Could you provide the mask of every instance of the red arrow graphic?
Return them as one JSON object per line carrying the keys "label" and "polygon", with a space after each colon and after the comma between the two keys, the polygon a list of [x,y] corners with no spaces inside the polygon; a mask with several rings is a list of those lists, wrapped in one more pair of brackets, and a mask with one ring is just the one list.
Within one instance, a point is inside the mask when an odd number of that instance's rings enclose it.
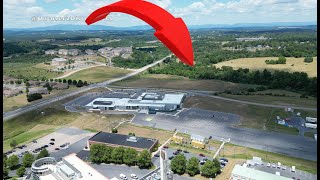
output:
{"label": "red arrow graphic", "polygon": [[170,14],[170,13],[158,6],[149,2],[142,0],[121,0],[121,1],[105,6],[96,10],[91,14],[87,17],[86,22],[89,25],[101,20],[105,19],[111,12],[120,12],[132,15],[144,21],[153,27],[157,31],[153,34],[183,62],[188,65],[193,66],[194,62],[194,57],[191,38],[187,27],[184,22],[181,18],[176,18]]}

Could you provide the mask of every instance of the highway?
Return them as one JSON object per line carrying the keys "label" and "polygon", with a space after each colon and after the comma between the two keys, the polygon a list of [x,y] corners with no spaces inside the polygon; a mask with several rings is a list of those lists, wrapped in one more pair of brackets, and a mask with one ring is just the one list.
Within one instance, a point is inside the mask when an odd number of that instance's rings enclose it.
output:
{"label": "highway", "polygon": [[20,108],[13,111],[5,112],[3,114],[3,121],[6,121],[11,119],[22,114],[39,108],[54,102],[73,96],[92,89],[101,87],[105,87],[110,84],[119,81],[129,78],[138,74],[160,63],[166,59],[166,58],[171,56],[173,54],[170,54],[164,58],[153,63],[143,67],[133,72],[118,78],[116,78],[100,83],[90,85],[86,87],[81,88],[64,95],[53,97],[49,99],[43,100],[35,104],[25,106]]}

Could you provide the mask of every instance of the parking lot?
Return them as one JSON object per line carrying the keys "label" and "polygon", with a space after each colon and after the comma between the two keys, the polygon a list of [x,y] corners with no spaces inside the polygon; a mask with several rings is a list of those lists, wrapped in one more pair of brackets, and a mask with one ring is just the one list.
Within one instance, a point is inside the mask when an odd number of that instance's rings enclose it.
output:
{"label": "parking lot", "polygon": [[[291,172],[290,167],[284,166],[286,167],[285,169],[274,167],[267,167],[267,163],[263,163],[262,165],[248,166],[249,168],[253,168],[262,171],[267,172],[273,174],[277,173],[275,172],[280,172],[280,175],[283,176],[290,178],[293,178],[303,180],[316,180],[317,178],[317,176],[313,174],[312,174],[299,170],[296,169],[295,172]],[[274,163],[277,164],[277,163],[278,162]]]}
{"label": "parking lot", "polygon": [[[46,145],[49,145],[46,148],[51,155],[51,156],[56,157],[53,155],[57,154],[61,154],[61,156],[59,157],[56,155],[59,159],[63,154],[67,155],[69,151],[74,152],[71,148],[75,146],[74,144],[78,143],[79,145],[79,141],[82,141],[81,146],[79,150],[83,149],[86,143],[86,139],[88,139],[95,133],[93,133],[76,128],[71,128],[67,127],[69,128],[62,128],[46,136],[36,140],[35,142],[28,143],[25,148],[21,149],[17,148],[15,152],[11,154],[19,155],[23,152],[28,151],[35,155],[39,153],[39,151],[37,152],[33,151]],[[68,145],[63,147],[59,147],[62,145],[67,143]],[[50,143],[55,143],[52,145],[48,144]],[[55,148],[59,148],[59,150],[57,149]],[[66,153],[61,153],[64,152]]]}
{"label": "parking lot", "polygon": [[264,131],[250,128],[242,128],[234,126],[240,123],[240,116],[234,114],[212,111],[197,109],[185,109],[173,117],[173,115],[157,114],[137,114],[131,123],[142,125],[173,131],[175,128],[180,132],[185,132],[189,134],[197,134],[206,137],[212,136],[213,139],[218,140],[222,138],[231,138],[231,143],[243,146],[287,155],[314,161],[317,159],[317,145],[315,140],[311,138],[302,136],[297,136],[288,134]]}

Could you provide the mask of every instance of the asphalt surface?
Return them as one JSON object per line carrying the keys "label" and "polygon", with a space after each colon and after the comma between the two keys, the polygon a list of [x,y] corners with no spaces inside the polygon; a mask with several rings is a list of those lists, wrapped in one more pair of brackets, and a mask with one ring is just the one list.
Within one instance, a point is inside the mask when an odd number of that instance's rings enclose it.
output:
{"label": "asphalt surface", "polygon": [[[304,159],[316,161],[317,159],[317,144],[315,140],[308,137],[292,135],[281,133],[271,132],[255,129],[234,127],[239,121],[239,116],[237,115],[226,113],[211,111],[196,109],[188,109],[190,110],[185,110],[177,114],[177,116],[161,114],[152,115],[150,114],[137,114],[133,119],[132,123],[163,129],[170,130],[176,129],[180,132],[185,132],[189,134],[197,134],[206,137],[212,136],[213,139],[219,140],[222,138],[231,138],[231,143],[247,147],[273,152]],[[152,119],[151,121],[147,121],[146,119]],[[211,115],[215,115],[214,119]]]}
{"label": "asphalt surface", "polygon": [[[312,174],[307,172],[296,169],[296,171],[295,172],[291,172],[290,168],[292,167],[284,166],[287,168],[285,169],[274,167],[267,167],[267,163],[262,164],[264,165],[247,166],[250,168],[254,168],[254,169],[266,172],[273,174],[276,174],[276,172],[280,172],[280,175],[285,177],[298,179],[303,180],[315,180],[317,179],[317,175]],[[277,165],[277,162],[274,163]]]}
{"label": "asphalt surface", "polygon": [[89,90],[92,89],[101,87],[105,87],[110,84],[119,81],[129,78],[138,74],[148,69],[149,68],[154,66],[160,63],[166,58],[170,56],[171,56],[171,54],[160,60],[148,65],[141,68],[131,73],[125,75],[121,77],[110,80],[100,83],[90,85],[86,87],[83,87],[64,95],[60,95],[53,97],[52,98],[43,100],[35,104],[22,107],[16,110],[3,113],[3,121],[5,121],[13,118],[24,113],[34,110],[54,102],[70,97]]}

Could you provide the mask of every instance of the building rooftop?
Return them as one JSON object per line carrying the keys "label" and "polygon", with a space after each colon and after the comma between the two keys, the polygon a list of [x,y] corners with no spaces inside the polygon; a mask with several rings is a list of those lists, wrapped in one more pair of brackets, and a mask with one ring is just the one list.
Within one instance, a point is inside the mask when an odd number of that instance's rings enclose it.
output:
{"label": "building rooftop", "polygon": [[68,60],[64,59],[66,58],[53,58],[52,61],[63,61],[63,62]]}
{"label": "building rooftop", "polygon": [[232,172],[232,175],[236,175],[253,179],[260,180],[289,180],[291,179],[286,177],[273,174],[269,173],[258,170],[257,170],[250,168],[245,167],[238,164],[236,164]]}
{"label": "building rooftop", "polygon": [[127,135],[111,133],[104,132],[100,132],[98,133],[89,139],[89,141],[93,141],[105,143],[114,144],[122,146],[132,147],[135,148],[148,149],[152,147],[156,140],[156,139],[147,138],[141,137],[135,137]]}

